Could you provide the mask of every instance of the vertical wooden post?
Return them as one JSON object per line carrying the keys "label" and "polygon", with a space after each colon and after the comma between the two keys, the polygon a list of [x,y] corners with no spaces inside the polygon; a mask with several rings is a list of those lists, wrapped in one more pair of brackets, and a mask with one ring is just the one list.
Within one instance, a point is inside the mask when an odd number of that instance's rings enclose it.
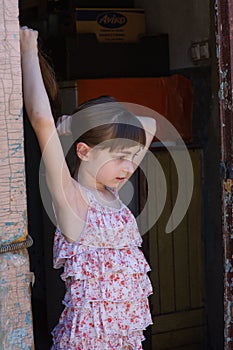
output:
{"label": "vertical wooden post", "polygon": [[233,298],[233,223],[233,199],[232,195],[233,183],[233,111],[233,99],[232,95],[233,87],[233,4],[231,0],[216,0],[217,51],[219,66],[219,95],[220,117],[221,147],[221,164],[223,177],[222,180],[222,233],[223,237],[224,263],[224,350],[231,350],[233,346],[233,326],[232,322],[233,312],[233,306],[232,302]]}
{"label": "vertical wooden post", "polygon": [[19,38],[18,5],[18,1],[14,0],[0,0],[0,343],[1,350],[30,350],[34,348],[33,341],[32,320],[31,309],[29,260],[28,255],[23,243],[26,239],[27,235],[26,202],[25,176],[24,169],[23,127],[22,110],[22,93]]}

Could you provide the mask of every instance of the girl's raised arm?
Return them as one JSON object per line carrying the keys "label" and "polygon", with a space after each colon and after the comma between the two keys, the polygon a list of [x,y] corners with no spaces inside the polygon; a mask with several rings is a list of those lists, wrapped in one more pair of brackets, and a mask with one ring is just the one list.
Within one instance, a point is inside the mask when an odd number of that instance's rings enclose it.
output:
{"label": "girl's raised arm", "polygon": [[[147,150],[149,148],[151,143],[153,140],[156,130],[156,119],[151,117],[149,117],[137,116],[137,117],[140,121],[145,131],[146,135],[146,146]],[[156,116],[157,118],[157,115]]]}
{"label": "girl's raised arm", "polygon": [[57,133],[55,123],[53,117],[49,100],[44,84],[39,64],[37,40],[38,36],[38,32],[27,28],[21,28],[20,33],[21,59],[23,78],[23,89],[24,101],[28,117],[37,137],[41,149],[42,155],[45,165],[47,183],[54,201],[58,206],[65,202],[64,199],[64,194],[72,190],[73,184],[65,159],[61,144]]}
{"label": "girl's raised arm", "polygon": [[141,123],[145,131],[146,135],[146,145],[145,150],[149,148],[151,143],[152,142],[155,135],[157,126],[156,123],[160,116],[160,114],[152,109],[142,105],[126,102],[121,102],[124,107],[131,112],[136,115],[139,120]]}

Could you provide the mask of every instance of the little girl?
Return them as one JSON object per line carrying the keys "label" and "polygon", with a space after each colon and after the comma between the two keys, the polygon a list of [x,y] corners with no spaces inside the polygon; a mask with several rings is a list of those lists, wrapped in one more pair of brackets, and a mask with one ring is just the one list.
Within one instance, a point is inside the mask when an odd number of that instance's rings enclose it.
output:
{"label": "little girl", "polygon": [[[71,128],[75,143],[76,166],[72,176],[66,163],[63,151],[56,128],[47,94],[44,85],[39,65],[37,43],[38,32],[24,27],[20,32],[24,98],[28,116],[39,142],[46,171],[46,179],[52,198],[57,224],[54,243],[54,268],[65,267],[61,276],[66,286],[66,292],[63,302],[65,306],[58,324],[53,331],[53,350],[105,350],[142,349],[143,330],[152,323],[147,297],[153,292],[147,273],[150,269],[140,248],[142,241],[134,216],[118,197],[118,190],[130,177],[146,153],[155,132],[155,122],[153,118],[145,117],[137,117],[113,99],[104,97],[83,104],[72,117]],[[58,129],[62,129],[61,123]]]}

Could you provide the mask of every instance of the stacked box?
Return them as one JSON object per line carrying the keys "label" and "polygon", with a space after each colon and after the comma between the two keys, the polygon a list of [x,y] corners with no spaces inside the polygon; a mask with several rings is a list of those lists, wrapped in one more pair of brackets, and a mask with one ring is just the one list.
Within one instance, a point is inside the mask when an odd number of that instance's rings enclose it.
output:
{"label": "stacked box", "polygon": [[98,8],[76,8],[76,29],[78,33],[95,33],[96,37],[99,42],[137,42],[141,36],[145,35],[146,30],[145,21],[145,14],[143,9],[134,9]]}

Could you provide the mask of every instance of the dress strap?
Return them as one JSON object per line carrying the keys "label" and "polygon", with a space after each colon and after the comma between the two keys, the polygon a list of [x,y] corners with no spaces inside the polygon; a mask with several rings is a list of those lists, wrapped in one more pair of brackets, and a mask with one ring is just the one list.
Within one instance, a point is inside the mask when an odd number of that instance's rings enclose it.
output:
{"label": "dress strap", "polygon": [[84,191],[87,196],[88,201],[89,203],[94,202],[95,202],[95,197],[91,190],[84,186],[79,183],[80,188]]}
{"label": "dress strap", "polygon": [[122,201],[120,200],[119,195],[116,189],[105,186],[106,189],[114,195],[116,201],[117,200],[119,202],[120,206],[119,208],[112,207],[107,205],[100,201],[90,189],[82,185],[80,185],[81,189],[83,189],[87,195],[87,198],[90,204],[97,208],[97,207],[100,208],[100,206],[103,210],[103,208],[107,209],[106,208],[111,211],[113,210],[114,211],[122,209],[123,205]]}
{"label": "dress strap", "polygon": [[106,190],[107,189],[118,199],[120,199],[118,191],[114,188],[113,188],[106,186]]}

